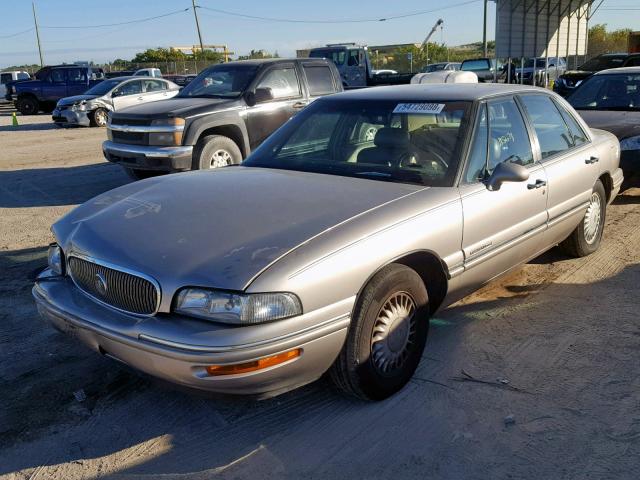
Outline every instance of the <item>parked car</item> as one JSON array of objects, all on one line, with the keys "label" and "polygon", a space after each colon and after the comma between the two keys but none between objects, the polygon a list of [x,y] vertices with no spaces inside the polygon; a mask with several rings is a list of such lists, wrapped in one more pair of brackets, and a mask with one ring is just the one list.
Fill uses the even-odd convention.
[{"label": "parked car", "polygon": [[425,66],[421,71],[421,73],[429,73],[439,71],[453,71],[460,70],[461,63],[453,62],[443,62],[441,63],[435,63]]},{"label": "parked car", "polygon": [[183,87],[185,86],[198,76],[193,74],[192,74],[189,74],[185,75],[164,75],[163,78],[173,82],[182,87]]},{"label": "parked car", "polygon": [[573,70],[567,71],[557,79],[554,85],[554,91],[564,96],[568,95],[586,79],[595,73],[606,69],[636,66],[640,66],[640,54],[613,53],[611,54],[602,54],[591,59],[578,67],[578,70]]},{"label": "parked car", "polygon": [[339,74],[330,62],[320,59],[265,59],[218,64],[206,69],[174,98],[164,102],[132,107],[122,112],[114,112],[108,127],[108,141],[103,143],[103,151],[107,160],[122,165],[133,178],[144,178],[155,173],[214,168],[239,163],[278,127],[316,98],[342,90]]},{"label": "parked car", "polygon": [[497,59],[481,58],[469,59],[463,61],[460,66],[460,70],[465,71],[469,71],[475,73],[478,77],[479,82],[494,82],[494,80],[500,80],[504,75],[501,63]]},{"label": "parked car", "polygon": [[70,212],[51,227],[57,241],[49,249],[49,267],[38,277],[33,292],[41,314],[58,328],[105,355],[172,382],[215,392],[272,395],[313,381],[329,370],[338,387],[361,398],[380,400],[397,392],[411,379],[425,348],[430,316],[471,291],[559,243],[574,256],[585,256],[599,249],[607,205],[615,196],[622,181],[617,138],[608,132],[590,129],[560,96],[532,86],[442,84],[363,89],[320,98],[281,127],[239,166],[134,182],[101,195]]},{"label": "parked car", "polygon": [[24,71],[4,71],[0,73],[0,101],[4,101],[7,94],[7,85],[17,81],[21,81],[30,80],[30,76],[28,72]]},{"label": "parked car", "polygon": [[105,78],[109,79],[113,78],[122,77],[134,76],[135,71],[131,70],[122,70],[124,71],[119,71],[105,72]]},{"label": "parked car", "polygon": [[[516,68],[513,80],[517,83],[522,83],[544,87],[556,81],[566,70],[566,63],[564,58],[552,57],[540,57],[536,58],[530,58],[525,61],[521,68]],[[534,77],[534,64],[535,66],[535,80]]]},{"label": "parked car", "polygon": [[58,100],[65,97],[82,94],[97,83],[103,80],[104,76],[102,69],[86,66],[72,65],[47,66],[36,72],[35,79],[11,84],[11,91],[7,92],[6,99],[14,102],[17,109],[24,115],[32,115],[41,111],[52,112]]},{"label": "parked car", "polygon": [[640,67],[627,67],[601,71],[588,78],[571,94],[567,98],[570,104],[575,108],[590,127],[605,130],[614,134],[620,140],[621,156],[620,165],[625,174],[626,180],[623,188],[638,184],[637,178],[640,173]]},{"label": "parked car", "polygon": [[119,111],[127,107],[172,98],[179,92],[180,87],[172,82],[160,78],[120,77],[102,81],[90,89],[84,94],[61,99],[57,104],[52,115],[53,122],[61,126],[94,126],[101,127],[106,126],[109,112]]},{"label": "parked car", "polygon": [[143,68],[136,71],[135,70],[134,76],[145,76],[152,77],[161,78],[162,76],[161,70],[157,68]]}]

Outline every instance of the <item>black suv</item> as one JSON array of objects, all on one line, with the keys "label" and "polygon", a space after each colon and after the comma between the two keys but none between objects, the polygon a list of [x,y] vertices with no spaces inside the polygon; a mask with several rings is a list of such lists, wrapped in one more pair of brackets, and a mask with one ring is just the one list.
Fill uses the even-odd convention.
[{"label": "black suv", "polygon": [[318,97],[342,91],[342,83],[338,71],[333,63],[324,59],[271,59],[240,61],[215,65],[205,70],[192,81],[174,98],[132,107],[112,113],[108,126],[108,141],[103,142],[103,152],[107,160],[121,165],[133,178],[140,179],[157,173],[213,168],[239,163],[268,136],[298,111]]},{"label": "black suv", "polygon": [[579,66],[577,70],[567,71],[557,79],[554,85],[553,90],[563,96],[567,96],[570,93],[586,79],[595,73],[607,69],[623,67],[640,66],[640,54],[613,53],[599,55]]}]

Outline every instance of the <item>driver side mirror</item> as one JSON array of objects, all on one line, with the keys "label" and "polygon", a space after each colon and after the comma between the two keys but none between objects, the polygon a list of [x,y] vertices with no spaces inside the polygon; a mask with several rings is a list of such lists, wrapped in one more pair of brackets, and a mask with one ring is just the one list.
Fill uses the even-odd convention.
[{"label": "driver side mirror", "polygon": [[115,98],[123,95],[123,91],[118,89],[119,90],[114,90],[111,95],[112,98]]},{"label": "driver side mirror", "polygon": [[529,177],[529,171],[525,166],[507,161],[505,161],[497,165],[485,183],[489,191],[498,191],[504,182],[521,182],[526,181]]},{"label": "driver side mirror", "polygon": [[248,106],[253,106],[257,104],[272,100],[274,99],[272,89],[267,87],[268,88],[257,88],[253,91],[247,92],[245,100]]}]

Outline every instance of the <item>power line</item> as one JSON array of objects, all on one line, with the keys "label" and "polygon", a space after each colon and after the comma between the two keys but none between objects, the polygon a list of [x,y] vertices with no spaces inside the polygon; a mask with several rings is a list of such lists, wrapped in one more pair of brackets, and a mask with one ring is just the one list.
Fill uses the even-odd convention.
[{"label": "power line", "polygon": [[29,29],[11,34],[5,35],[0,36],[0,38],[8,38],[13,37],[30,32],[34,31],[34,27],[29,28]]},{"label": "power line", "polygon": [[99,28],[133,24],[136,23],[140,23],[174,15],[186,12],[192,8],[186,8],[184,9],[178,10],[164,14],[140,19],[133,20],[125,22],[121,22],[108,24],[94,25],[86,25],[78,26],[80,25],[68,26],[50,26],[40,25],[40,28],[55,29],[76,29]]},{"label": "power line", "polygon": [[238,13],[211,7],[199,6],[195,7],[226,15],[239,17],[248,19],[265,21],[289,23],[324,24],[364,23],[381,22],[403,18],[423,15],[436,12],[443,10],[467,5],[479,2],[483,0],[468,0],[468,1],[452,4],[442,7],[382,17],[374,18],[352,19],[314,19],[310,20],[285,18],[268,17]]}]

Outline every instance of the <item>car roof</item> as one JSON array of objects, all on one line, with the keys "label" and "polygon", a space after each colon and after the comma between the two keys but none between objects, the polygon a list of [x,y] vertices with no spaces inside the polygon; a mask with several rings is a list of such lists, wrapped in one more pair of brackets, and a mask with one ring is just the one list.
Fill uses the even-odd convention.
[{"label": "car roof", "polygon": [[630,67],[613,68],[600,71],[595,73],[594,75],[598,75],[619,74],[640,74],[640,66],[634,66]]},{"label": "car roof", "polygon": [[377,100],[400,101],[473,101],[494,96],[530,92],[552,94],[548,90],[532,86],[482,83],[476,84],[418,84],[367,88],[347,91],[333,95],[327,98],[338,98],[346,100]]}]

